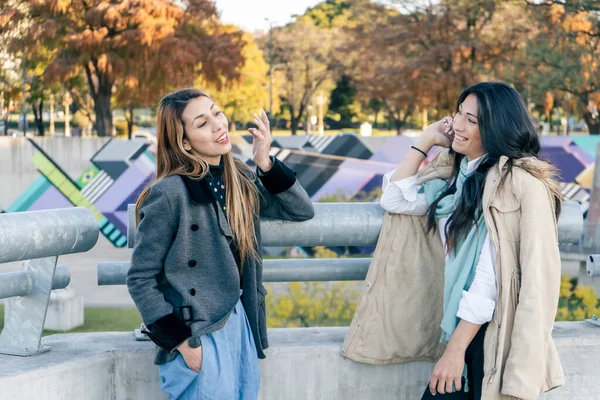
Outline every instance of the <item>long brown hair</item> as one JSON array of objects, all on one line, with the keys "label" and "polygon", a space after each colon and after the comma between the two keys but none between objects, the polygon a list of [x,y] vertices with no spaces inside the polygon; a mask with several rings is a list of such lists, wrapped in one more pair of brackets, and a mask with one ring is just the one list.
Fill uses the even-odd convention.
[{"label": "long brown hair", "polygon": [[[170,93],[161,99],[157,112],[157,124],[156,177],[141,193],[136,204],[136,218],[143,203],[147,197],[152,185],[167,177],[174,175],[188,176],[199,181],[209,173],[209,166],[206,161],[184,150],[183,141],[185,133],[182,115],[189,101],[202,96],[211,98],[206,92],[193,88],[187,88]],[[257,189],[253,182],[252,173],[247,165],[237,159],[229,152],[223,156],[224,162],[224,182],[227,188],[226,195],[227,208],[226,213],[242,262],[251,259],[259,259],[256,247],[257,242],[254,225],[259,205]]]}]

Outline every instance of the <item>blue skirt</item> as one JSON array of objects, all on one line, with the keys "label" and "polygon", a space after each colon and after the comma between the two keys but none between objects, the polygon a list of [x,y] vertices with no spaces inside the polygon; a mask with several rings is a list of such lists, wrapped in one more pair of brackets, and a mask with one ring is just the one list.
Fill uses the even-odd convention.
[{"label": "blue skirt", "polygon": [[169,400],[257,400],[260,384],[260,374],[258,358],[252,333],[241,300],[238,301],[225,326],[221,329],[201,337],[203,353],[200,373],[196,373],[188,368],[181,353],[172,361],[158,366],[161,379],[161,389],[169,394]]}]

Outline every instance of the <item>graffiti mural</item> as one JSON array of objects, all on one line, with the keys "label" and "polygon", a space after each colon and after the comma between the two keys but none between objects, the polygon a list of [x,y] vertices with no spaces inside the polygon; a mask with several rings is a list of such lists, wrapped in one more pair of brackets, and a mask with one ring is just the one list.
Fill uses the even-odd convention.
[{"label": "graffiti mural", "polygon": [[41,175],[12,205],[7,208],[6,212],[28,211],[75,206],[89,208],[97,218],[102,234],[117,247],[125,247],[127,242],[126,236],[127,226],[127,204],[134,202],[140,192],[152,178],[155,168],[155,159],[153,154],[148,151],[148,144],[137,141],[127,141],[111,140],[95,154],[91,160],[91,165],[75,180],[66,173],[34,141],[29,141],[37,150],[32,161]]}]

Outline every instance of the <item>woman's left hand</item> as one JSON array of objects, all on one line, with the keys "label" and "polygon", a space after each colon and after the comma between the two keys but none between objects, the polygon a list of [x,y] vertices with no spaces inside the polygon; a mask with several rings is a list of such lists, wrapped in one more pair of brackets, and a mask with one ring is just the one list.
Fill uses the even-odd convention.
[{"label": "woman's left hand", "polygon": [[441,393],[439,394],[452,393],[454,388],[458,391],[460,391],[462,387],[462,377],[465,361],[465,354],[463,351],[453,350],[447,348],[442,357],[438,362],[435,367],[430,381],[429,388],[432,394]]},{"label": "woman's left hand", "polygon": [[263,172],[267,172],[272,166],[272,162],[269,156],[271,141],[270,123],[267,115],[265,111],[261,109],[261,113],[260,117],[256,114],[253,115],[258,128],[249,128],[248,131],[253,135],[253,161]]}]

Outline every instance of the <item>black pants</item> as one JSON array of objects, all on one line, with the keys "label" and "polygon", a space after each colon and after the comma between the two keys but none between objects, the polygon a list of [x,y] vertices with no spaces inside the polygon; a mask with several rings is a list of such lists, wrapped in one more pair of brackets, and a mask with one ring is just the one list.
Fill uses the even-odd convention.
[{"label": "black pants", "polygon": [[482,385],[484,374],[484,341],[485,333],[488,323],[482,325],[476,335],[467,348],[465,355],[465,362],[467,366],[467,374],[469,382],[469,392],[464,392],[464,378],[463,381],[463,388],[459,391],[451,393],[441,394],[439,393],[433,396],[430,391],[429,386],[426,388],[421,400],[481,400],[481,395]]}]

